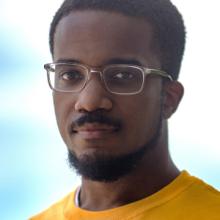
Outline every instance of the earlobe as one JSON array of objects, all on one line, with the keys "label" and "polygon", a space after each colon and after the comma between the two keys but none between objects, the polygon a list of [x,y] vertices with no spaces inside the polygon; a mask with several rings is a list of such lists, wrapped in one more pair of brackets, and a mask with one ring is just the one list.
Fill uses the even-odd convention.
[{"label": "earlobe", "polygon": [[170,118],[172,115],[177,109],[180,102],[182,98],[184,93],[184,89],[181,83],[177,81],[168,81],[163,84],[163,118],[166,119]]}]

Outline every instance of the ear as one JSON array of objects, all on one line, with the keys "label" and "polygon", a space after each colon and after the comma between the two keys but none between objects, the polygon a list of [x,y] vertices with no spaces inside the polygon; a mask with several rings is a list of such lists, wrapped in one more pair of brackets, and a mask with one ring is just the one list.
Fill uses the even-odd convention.
[{"label": "ear", "polygon": [[165,81],[163,85],[163,118],[166,119],[170,118],[172,115],[177,109],[180,102],[182,98],[184,93],[184,89],[181,83],[177,81]]}]

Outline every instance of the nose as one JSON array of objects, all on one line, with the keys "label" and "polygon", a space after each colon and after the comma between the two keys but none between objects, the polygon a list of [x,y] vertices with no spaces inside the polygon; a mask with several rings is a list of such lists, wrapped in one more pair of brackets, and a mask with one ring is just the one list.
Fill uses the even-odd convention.
[{"label": "nose", "polygon": [[110,100],[110,95],[106,90],[99,76],[99,74],[91,74],[87,83],[85,87],[78,95],[77,99],[75,103],[75,110],[79,112],[84,112],[82,111],[90,112],[98,110],[103,110],[110,111],[112,108],[113,104],[111,98]]}]

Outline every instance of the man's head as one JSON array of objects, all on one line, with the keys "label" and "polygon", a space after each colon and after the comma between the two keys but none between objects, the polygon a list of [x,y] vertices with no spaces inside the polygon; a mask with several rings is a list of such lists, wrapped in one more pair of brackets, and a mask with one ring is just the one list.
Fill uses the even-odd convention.
[{"label": "man's head", "polygon": [[[174,5],[168,0],[99,0],[65,0],[55,15],[51,25],[50,34],[50,48],[52,55],[54,52],[54,35],[56,31],[56,28],[61,19],[66,16],[70,13],[74,11],[92,10],[101,11],[115,12],[120,13],[124,15],[138,18],[146,20],[152,25],[155,50],[157,50],[157,54],[160,59],[161,63],[161,68],[172,76],[175,81],[178,77],[185,45],[185,29],[182,17]],[[131,32],[133,27],[131,26]]]},{"label": "man's head", "polygon": [[[57,13],[52,23],[50,35],[51,51],[55,62],[68,64],[62,66],[61,71],[57,67],[55,81],[59,81],[63,89],[64,84],[73,88],[73,81],[78,83],[82,78],[81,69],[89,69],[87,81],[83,89],[77,92],[54,92],[54,103],[58,126],[61,134],[69,150],[69,158],[72,165],[86,178],[98,181],[114,181],[128,174],[138,167],[143,158],[153,161],[156,157],[162,159],[166,145],[165,132],[165,122],[177,108],[183,92],[182,86],[176,81],[172,82],[161,76],[152,74],[144,77],[142,90],[132,95],[121,95],[109,92],[103,79],[103,74],[110,65],[120,64],[134,66],[138,69],[154,69],[165,70],[162,68],[173,69],[172,78],[177,79],[184,47],[184,27],[180,16],[174,7],[167,1],[146,1],[118,1],[97,0],[91,1],[77,0],[75,1],[65,1],[61,8]],[[122,87],[133,79],[130,72],[120,69],[116,76],[119,81],[114,77],[110,79],[117,88]]]}]

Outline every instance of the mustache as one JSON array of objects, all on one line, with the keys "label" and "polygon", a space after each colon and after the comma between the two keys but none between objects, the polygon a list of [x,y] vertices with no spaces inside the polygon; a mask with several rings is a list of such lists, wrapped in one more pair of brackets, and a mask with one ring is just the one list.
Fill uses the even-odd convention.
[{"label": "mustache", "polygon": [[73,120],[72,125],[71,127],[73,131],[75,127],[76,128],[83,126],[87,123],[95,123],[102,124],[115,127],[118,130],[122,128],[122,124],[121,120],[114,118],[111,117],[106,115],[107,114],[99,111],[95,111],[93,112],[89,112],[85,113],[80,117],[74,121]]}]

